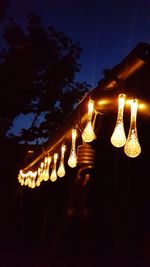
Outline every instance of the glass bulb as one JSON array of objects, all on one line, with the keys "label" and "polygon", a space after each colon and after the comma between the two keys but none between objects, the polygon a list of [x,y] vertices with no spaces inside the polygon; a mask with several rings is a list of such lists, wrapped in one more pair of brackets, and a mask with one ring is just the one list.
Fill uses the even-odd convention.
[{"label": "glass bulb", "polygon": [[68,165],[72,168],[73,168],[77,166],[77,159],[76,152],[75,151],[71,151],[68,161]]},{"label": "glass bulb", "polygon": [[58,167],[57,175],[60,177],[64,177],[65,175],[65,168],[63,162],[60,162],[59,169]]},{"label": "glass bulb", "polygon": [[49,168],[46,168],[43,172],[43,179],[44,181],[48,181],[49,179]]},{"label": "glass bulb", "polygon": [[31,187],[31,182],[32,184],[31,178],[28,178],[28,184],[27,182],[28,187]]},{"label": "glass bulb", "polygon": [[20,184],[21,182],[21,186],[25,185],[24,184],[24,179],[22,177]]},{"label": "glass bulb", "polygon": [[123,116],[125,101],[125,94],[121,94],[119,95],[118,106],[118,114],[115,128],[111,137],[111,141],[112,145],[119,148],[120,147],[124,146],[126,142],[126,137],[124,127],[123,120]]},{"label": "glass bulb", "polygon": [[42,170],[44,167],[44,162],[41,162],[40,166]]},{"label": "glass bulb", "polygon": [[33,189],[34,189],[36,185],[34,180],[31,181],[31,186],[29,186]]},{"label": "glass bulb", "polygon": [[28,179],[26,177],[24,184],[25,185],[27,186],[28,184]]},{"label": "glass bulb", "polygon": [[138,103],[137,99],[133,99],[131,103],[131,116],[129,132],[128,136],[124,149],[125,154],[130,157],[134,158],[138,156],[141,152],[141,148],[139,143],[136,124],[137,111],[138,107]]},{"label": "glass bulb", "polygon": [[52,161],[51,156],[48,156],[47,160],[48,162],[49,167],[51,162],[51,159]]},{"label": "glass bulb", "polygon": [[88,116],[87,123],[84,129],[82,134],[82,138],[84,142],[91,142],[95,139],[95,135],[92,124],[92,118],[94,107],[94,101],[92,100],[90,100],[88,104]]},{"label": "glass bulb", "polygon": [[63,145],[61,147],[61,157],[58,169],[57,174],[59,177],[64,177],[65,175],[65,171],[64,160],[64,156],[66,147],[67,146]]},{"label": "glass bulb", "polygon": [[51,181],[53,182],[57,180],[57,175],[56,170],[52,170],[50,178]]},{"label": "glass bulb", "polygon": [[48,181],[49,179],[49,169],[51,161],[51,157],[49,156],[47,157],[45,157],[44,162],[43,178],[44,181]]},{"label": "glass bulb", "polygon": [[37,187],[39,187],[41,182],[39,181],[41,180],[37,179],[36,184]]},{"label": "glass bulb", "polygon": [[87,124],[82,134],[82,138],[84,142],[92,142],[95,138],[95,134],[93,129],[92,122],[90,121],[88,122],[87,123]]},{"label": "glass bulb", "polygon": [[44,159],[44,164],[47,165],[48,159],[46,156]]},{"label": "glass bulb", "polygon": [[38,176],[40,180],[40,182],[42,182],[44,178],[44,162],[41,162],[40,167],[39,169],[38,167]]},{"label": "glass bulb", "polygon": [[38,178],[41,183],[43,179],[42,174],[42,170],[40,166],[38,169]]},{"label": "glass bulb", "polygon": [[76,129],[73,129],[72,132],[72,144],[70,154],[68,161],[68,165],[72,168],[76,167],[77,163],[76,147]]},{"label": "glass bulb", "polygon": [[56,168],[58,156],[58,153],[54,153],[53,162],[53,166],[52,171],[50,176],[50,180],[53,182],[57,180],[57,175]]}]

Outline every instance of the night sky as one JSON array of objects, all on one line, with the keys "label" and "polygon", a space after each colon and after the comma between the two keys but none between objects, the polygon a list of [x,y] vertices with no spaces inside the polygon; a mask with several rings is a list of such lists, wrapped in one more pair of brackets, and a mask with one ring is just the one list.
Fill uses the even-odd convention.
[{"label": "night sky", "polygon": [[[117,0],[113,1],[103,0],[83,1],[79,0],[74,1],[64,0],[59,1],[33,0],[24,1],[14,0],[10,2],[7,12],[7,16],[13,17],[18,23],[25,27],[26,23],[26,16],[29,14],[36,14],[40,16],[43,24],[46,26],[52,25],[58,30],[63,32],[70,37],[76,42],[79,42],[82,49],[81,59],[80,57],[81,68],[80,73],[77,74],[76,79],[81,82],[85,81],[93,87],[95,87],[97,83],[102,77],[102,71],[106,68],[112,68],[117,64],[140,42],[145,42],[149,43],[150,39],[150,0],[121,1]],[[22,119],[22,117],[15,124],[16,133],[19,128],[27,126],[31,123],[29,117]]]},{"label": "night sky", "polygon": [[[41,187],[31,191],[20,186],[17,180],[18,166],[24,166],[28,156],[23,160],[24,156],[23,147],[10,142],[6,140],[1,146],[1,161],[0,172],[1,176],[0,197],[1,208],[0,233],[0,267],[101,267],[150,267],[150,183],[149,170],[150,158],[149,154],[150,148],[149,138],[150,134],[149,118],[138,121],[138,131],[142,152],[140,156],[134,159],[128,158],[122,149],[114,148],[110,143],[110,138],[115,120],[114,113],[104,117],[97,116],[97,126],[101,129],[92,145],[95,150],[95,167],[88,183],[84,187],[82,178],[77,181],[77,170],[71,169],[66,165],[66,176],[55,183],[43,183]],[[36,14],[40,16],[45,27],[52,25],[59,31],[63,32],[74,40],[74,42],[79,42],[83,51],[80,58],[81,70],[76,77],[76,81],[87,82],[94,88],[102,77],[103,68],[112,68],[123,60],[132,49],[140,42],[150,43],[150,0],[120,1],[94,0],[89,3],[85,1],[45,0],[10,0],[7,12],[7,17],[12,17],[25,28],[26,24],[26,15],[31,14]],[[149,102],[149,86],[150,82],[149,69],[150,63],[147,63],[148,68],[145,67],[145,71],[130,78],[127,84],[127,92],[138,89]],[[14,126],[16,134],[18,129],[29,125],[30,117],[24,118],[20,117]],[[128,115],[125,122],[128,127],[129,117]]]},{"label": "night sky", "polygon": [[78,80],[89,82],[94,88],[101,77],[102,70],[107,67],[111,68],[122,60],[132,49],[139,42],[150,42],[150,0],[144,0],[123,1],[115,0],[116,1],[101,0],[86,1],[80,0],[73,1],[65,0],[57,0],[53,1],[45,0],[31,0],[25,1],[13,0],[10,4],[8,12],[9,15],[14,17],[16,21],[17,21],[23,25],[26,23],[26,16],[32,13],[37,14],[41,17],[42,21],[45,26],[52,25],[58,30],[62,31],[74,40],[79,42],[83,50],[80,61],[82,66],[80,73],[77,77]]}]

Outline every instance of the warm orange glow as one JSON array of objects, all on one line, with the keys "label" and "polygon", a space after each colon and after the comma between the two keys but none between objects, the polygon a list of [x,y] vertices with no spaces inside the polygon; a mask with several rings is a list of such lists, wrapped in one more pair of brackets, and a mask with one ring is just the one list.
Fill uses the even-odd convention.
[{"label": "warm orange glow", "polygon": [[92,116],[94,108],[94,101],[93,100],[89,100],[88,105],[88,115],[91,116]]},{"label": "warm orange glow", "polygon": [[39,187],[41,183],[39,179],[37,179],[36,184],[37,187]]},{"label": "warm orange glow", "polygon": [[138,107],[138,103],[137,99],[133,99],[131,103],[131,112],[130,127],[128,136],[124,149],[125,154],[130,157],[134,158],[138,156],[141,152],[141,148],[139,143],[136,124],[137,111]]},{"label": "warm orange glow", "polygon": [[64,162],[64,158],[66,147],[66,145],[62,145],[61,148],[61,156],[59,165],[58,169],[57,174],[59,177],[64,177],[65,175],[65,169]]},{"label": "warm orange glow", "polygon": [[111,99],[109,99],[105,98],[107,99],[102,99],[97,102],[97,103],[99,106],[103,106],[107,105],[111,103]]},{"label": "warm orange glow", "polygon": [[125,101],[125,96],[124,94],[120,94],[119,96],[118,103],[118,112],[116,124],[112,135],[111,137],[111,141],[112,145],[119,148],[120,147],[124,146],[126,142],[126,137],[124,127],[123,120],[123,116]]},{"label": "warm orange glow", "polygon": [[92,118],[94,107],[94,101],[92,100],[90,100],[88,104],[88,116],[87,123],[84,129],[82,134],[82,138],[84,142],[91,142],[95,139],[95,135],[92,124]]},{"label": "warm orange glow", "polygon": [[76,131],[76,129],[73,129],[72,132],[72,144],[70,154],[68,161],[68,165],[72,168],[76,167],[77,163],[76,148],[76,134],[77,136]]},{"label": "warm orange glow", "polygon": [[44,165],[42,173],[42,177],[44,181],[48,181],[49,179],[49,170],[51,161],[51,157],[47,156],[49,157],[45,157],[44,161]]},{"label": "warm orange glow", "polygon": [[58,153],[54,153],[53,160],[53,166],[52,171],[50,176],[50,180],[53,182],[57,180],[57,175],[56,168],[58,156]]},{"label": "warm orange glow", "polygon": [[[147,110],[147,104],[142,101],[140,99],[136,101],[138,101],[138,111],[143,111]],[[130,108],[133,101],[133,99],[127,99],[125,105]]]}]

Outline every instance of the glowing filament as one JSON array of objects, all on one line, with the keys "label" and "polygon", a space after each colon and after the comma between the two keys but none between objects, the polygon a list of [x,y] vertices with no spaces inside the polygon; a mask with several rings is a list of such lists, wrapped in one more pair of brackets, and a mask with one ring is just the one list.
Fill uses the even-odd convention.
[{"label": "glowing filament", "polygon": [[42,170],[40,166],[38,169],[38,179],[40,182],[41,183],[43,179],[42,174]]},{"label": "glowing filament", "polygon": [[36,184],[37,187],[39,187],[41,183],[39,179],[37,179]]},{"label": "glowing filament", "polygon": [[58,169],[57,174],[59,177],[64,177],[65,176],[65,172],[64,159],[65,151],[66,147],[67,146],[63,145],[61,147],[61,156],[59,165]]},{"label": "glowing filament", "polygon": [[38,169],[38,177],[41,183],[43,181],[44,175],[44,162],[41,162],[40,167]]},{"label": "glowing filament", "polygon": [[58,153],[54,153],[53,162],[53,166],[52,171],[50,176],[50,180],[53,182],[57,180],[56,166],[57,166]]},{"label": "glowing filament", "polygon": [[45,157],[44,162],[43,178],[44,181],[48,181],[49,179],[49,169],[51,161],[51,157]]},{"label": "glowing filament", "polygon": [[131,115],[130,126],[128,136],[124,149],[124,151],[126,155],[133,158],[138,156],[141,152],[141,148],[138,140],[138,136],[137,132],[136,121],[138,105],[138,103],[137,99],[133,99],[131,103]]},{"label": "glowing filament", "polygon": [[123,120],[123,116],[125,101],[125,96],[124,94],[120,94],[119,96],[118,105],[118,114],[115,128],[114,129],[113,133],[111,137],[111,142],[113,146],[117,147],[121,147],[125,145],[126,141],[126,137],[124,127]]},{"label": "glowing filament", "polygon": [[72,144],[70,154],[68,161],[68,165],[72,168],[76,167],[77,163],[76,147],[76,129],[73,129],[72,132]]},{"label": "glowing filament", "polygon": [[90,100],[88,104],[88,116],[87,123],[84,129],[82,134],[82,138],[84,142],[91,142],[95,139],[95,135],[92,124],[92,118],[94,107],[94,101],[92,100]]}]

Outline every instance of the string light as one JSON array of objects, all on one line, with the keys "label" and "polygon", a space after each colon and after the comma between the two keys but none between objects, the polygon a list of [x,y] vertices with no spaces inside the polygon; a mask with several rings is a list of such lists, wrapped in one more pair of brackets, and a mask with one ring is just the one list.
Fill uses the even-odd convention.
[{"label": "string light", "polygon": [[58,153],[54,153],[53,162],[53,166],[52,171],[50,176],[50,180],[53,182],[57,180],[57,174],[56,170],[58,155]]},{"label": "string light", "polygon": [[94,107],[94,102],[93,100],[89,100],[88,107],[88,116],[87,123],[84,129],[82,134],[82,138],[84,142],[91,142],[95,139],[95,135],[92,124],[92,118]]},{"label": "string light", "polygon": [[76,138],[77,132],[76,134],[76,129],[72,129],[72,142],[70,154],[68,161],[68,165],[72,168],[76,167],[77,163],[76,147]]},{"label": "string light", "polygon": [[39,179],[37,179],[36,182],[36,186],[39,187],[41,183]]},{"label": "string light", "polygon": [[30,186],[32,189],[35,188],[36,184],[35,185],[35,181],[37,173],[36,171],[34,172],[32,172],[31,175],[31,181]]},{"label": "string light", "polygon": [[44,162],[43,178],[44,181],[48,181],[49,179],[49,169],[51,161],[51,157],[49,156],[50,157],[45,157]]},{"label": "string light", "polygon": [[123,120],[123,116],[125,101],[125,94],[121,94],[119,95],[118,104],[118,114],[116,123],[113,133],[111,137],[111,141],[112,145],[119,148],[120,147],[124,146],[126,142],[126,137],[125,133]]},{"label": "string light", "polygon": [[128,135],[126,143],[124,149],[125,154],[129,157],[134,158],[138,156],[141,152],[141,149],[138,138],[136,122],[137,115],[138,103],[137,99],[133,99],[131,103],[131,113],[130,126]]},{"label": "string light", "polygon": [[[118,100],[118,113],[115,127],[113,133],[111,137],[111,143],[116,147],[120,147],[124,146],[124,151],[126,155],[133,158],[138,156],[141,152],[141,149],[138,138],[136,122],[137,116],[138,103],[137,99],[131,100],[131,115],[129,132],[127,141],[124,129],[123,119],[123,115],[125,103],[125,94],[120,94]],[[39,187],[42,181],[48,181],[49,179],[53,182],[57,180],[57,175],[61,177],[65,176],[66,171],[65,170],[65,164],[64,159],[65,157],[66,145],[63,144],[61,147],[61,151],[60,160],[59,164],[58,171],[56,169],[57,167],[58,153],[54,153],[53,158],[53,164],[51,174],[49,177],[49,171],[52,158],[51,156],[47,155],[35,171],[30,170],[26,172],[22,170],[19,171],[18,178],[19,183],[23,186],[27,186],[31,188]],[[95,134],[93,129],[92,120],[93,113],[94,107],[94,101],[90,100],[88,104],[88,114],[87,123],[83,132],[82,133],[82,137],[83,141],[87,143],[93,141],[95,138]],[[76,143],[77,132],[76,129],[72,129],[72,138],[70,154],[68,160],[68,165],[72,168],[77,167]]]},{"label": "string light", "polygon": [[64,162],[64,158],[66,147],[66,145],[62,145],[61,148],[61,156],[59,165],[58,169],[57,174],[59,177],[64,177],[65,175],[65,169]]}]

